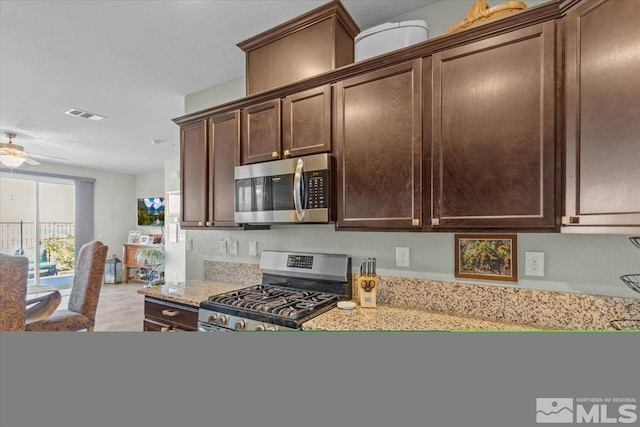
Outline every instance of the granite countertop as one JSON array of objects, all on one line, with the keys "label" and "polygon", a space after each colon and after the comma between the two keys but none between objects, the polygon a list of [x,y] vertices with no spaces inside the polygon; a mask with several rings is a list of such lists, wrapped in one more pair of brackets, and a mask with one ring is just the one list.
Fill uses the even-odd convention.
[{"label": "granite countertop", "polygon": [[184,304],[191,306],[198,307],[200,302],[206,299],[210,296],[247,287],[244,285],[232,284],[214,281],[204,280],[191,280],[187,282],[181,282],[173,284],[162,285],[139,289],[137,293],[147,296],[163,300]]},{"label": "granite countertop", "polygon": [[448,331],[472,331],[479,330],[492,331],[499,330],[503,331],[550,330],[546,328],[519,323],[491,320],[457,314],[450,314],[404,307],[379,305],[374,308],[363,308],[359,306],[352,310],[346,310],[335,308],[312,319],[303,323],[302,329],[310,331]]},{"label": "granite countertop", "polygon": [[[406,307],[383,305],[379,305],[374,308],[363,308],[359,306],[352,310],[346,310],[334,308],[302,324],[302,329],[310,331],[454,331],[485,330],[544,330],[545,328],[520,323],[491,320],[459,314],[451,314]],[[139,289],[137,292],[146,296],[196,307],[204,300],[210,296],[246,287],[247,285],[232,284],[208,280],[189,280],[191,281]]]}]

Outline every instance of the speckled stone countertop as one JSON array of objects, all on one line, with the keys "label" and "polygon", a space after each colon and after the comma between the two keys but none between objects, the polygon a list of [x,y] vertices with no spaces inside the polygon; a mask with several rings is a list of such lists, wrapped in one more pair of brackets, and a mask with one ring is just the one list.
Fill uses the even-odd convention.
[{"label": "speckled stone countertop", "polygon": [[374,308],[363,308],[359,306],[352,310],[345,310],[337,308],[331,310],[303,323],[302,329],[310,331],[443,331],[474,331],[478,330],[493,331],[522,331],[549,330],[538,326],[534,326],[521,323],[497,321],[456,314],[449,314],[425,310],[391,306],[378,305]]},{"label": "speckled stone countertop", "polygon": [[175,302],[191,306],[198,307],[200,302],[206,299],[210,296],[242,288],[247,285],[232,284],[207,280],[192,280],[185,283],[184,282],[171,285],[162,285],[139,289],[136,293],[163,300]]}]

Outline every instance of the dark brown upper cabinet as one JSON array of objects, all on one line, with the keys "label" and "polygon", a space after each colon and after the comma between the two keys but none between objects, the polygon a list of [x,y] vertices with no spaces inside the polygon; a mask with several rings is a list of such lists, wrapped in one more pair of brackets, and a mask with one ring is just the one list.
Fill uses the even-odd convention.
[{"label": "dark brown upper cabinet", "polygon": [[240,111],[235,111],[214,116],[209,119],[209,162],[210,166],[209,181],[209,223],[215,227],[237,226],[234,220],[235,208],[235,192],[234,167],[239,165],[240,139]]},{"label": "dark brown upper cabinet", "polygon": [[563,220],[562,232],[584,232],[588,231],[623,232],[625,226],[640,226],[640,2],[636,0],[594,0],[584,2],[568,13],[565,19],[566,29],[566,216]]},{"label": "dark brown upper cabinet", "polygon": [[340,81],[336,84],[336,145],[334,149],[337,159],[337,186],[338,212],[337,229],[415,230],[420,230],[422,221],[422,171],[421,60],[414,60],[370,72]]},{"label": "dark brown upper cabinet", "polygon": [[555,132],[556,51],[555,22],[551,21],[436,53],[432,57],[432,82],[424,82],[432,87],[431,137],[432,149],[432,230],[482,230],[501,229],[551,231],[558,230],[560,194],[556,169],[559,153]]},{"label": "dark brown upper cabinet", "polygon": [[212,227],[237,226],[234,222],[234,167],[239,164],[239,153],[240,115],[239,111],[228,112],[203,120],[181,126],[181,227]]},{"label": "dark brown upper cabinet", "polygon": [[181,183],[181,227],[192,227],[205,226],[208,213],[208,174],[207,119],[181,125],[181,150],[180,161]]},{"label": "dark brown upper cabinet", "polygon": [[287,96],[281,100],[277,99],[251,106],[242,110],[242,164],[248,164],[331,151],[331,85],[325,85],[320,87],[307,90]]},{"label": "dark brown upper cabinet", "polygon": [[332,128],[331,123],[332,109],[331,98],[331,85],[324,86],[308,90],[285,97],[282,102],[283,115],[282,120],[282,143],[283,157],[294,157],[331,151]]},{"label": "dark brown upper cabinet", "polygon": [[257,163],[282,158],[281,147],[281,102],[279,98],[242,109],[241,117],[242,128],[241,137],[241,154],[242,164]]}]

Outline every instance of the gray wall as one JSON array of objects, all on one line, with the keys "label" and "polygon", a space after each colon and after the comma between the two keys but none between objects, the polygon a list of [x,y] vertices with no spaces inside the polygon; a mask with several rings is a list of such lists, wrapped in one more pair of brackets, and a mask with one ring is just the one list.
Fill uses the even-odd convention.
[{"label": "gray wall", "polygon": [[[186,231],[187,247],[193,246],[186,254],[186,279],[203,279],[203,263],[205,259],[238,262],[259,263],[259,257],[248,257],[248,241],[258,241],[258,250],[267,249],[318,252],[346,253],[353,258],[354,270],[362,257],[377,257],[379,273],[389,275],[454,280],[454,235],[449,233],[336,232],[331,225],[287,226],[273,226],[269,231],[226,231],[222,230]],[[633,247],[625,235],[572,235],[519,233],[518,238],[519,281],[515,284],[504,282],[493,282],[500,285],[591,294],[640,298],[640,294],[634,292],[621,282],[619,277],[624,274],[640,273],[640,250]],[[429,27],[431,39],[443,34],[447,28],[464,18],[474,0],[443,1],[388,20],[391,21],[424,19]],[[230,100],[244,97],[244,79],[240,77],[222,85],[185,97],[185,108],[187,113],[218,105]],[[524,277],[524,251],[541,251],[545,253],[545,276],[540,278]],[[411,249],[410,268],[395,267],[395,246],[407,246]],[[235,240],[239,242],[239,255],[219,254],[219,243],[223,240]],[[525,2],[530,8],[545,2],[540,0],[530,0]]]}]

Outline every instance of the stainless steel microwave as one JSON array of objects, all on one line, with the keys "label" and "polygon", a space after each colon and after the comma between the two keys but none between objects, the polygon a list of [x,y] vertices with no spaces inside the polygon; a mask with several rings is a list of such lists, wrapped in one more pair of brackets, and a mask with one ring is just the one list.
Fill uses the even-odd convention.
[{"label": "stainless steel microwave", "polygon": [[235,167],[235,222],[239,224],[249,224],[266,223],[270,224],[285,223],[328,223],[334,221],[333,210],[334,190],[333,174],[335,159],[329,154],[319,154],[307,156],[278,160]]}]

